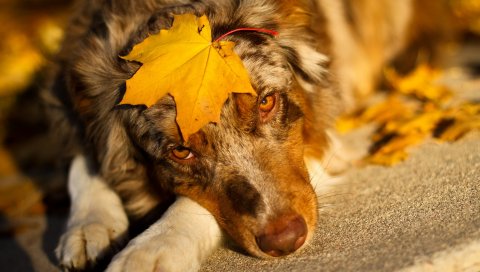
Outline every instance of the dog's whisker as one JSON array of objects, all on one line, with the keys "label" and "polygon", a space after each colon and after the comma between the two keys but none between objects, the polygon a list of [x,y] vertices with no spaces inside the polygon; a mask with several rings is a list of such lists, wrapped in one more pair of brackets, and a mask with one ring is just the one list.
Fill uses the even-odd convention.
[{"label": "dog's whisker", "polygon": [[330,150],[329,154],[330,153],[327,160],[325,161],[324,159],[324,164],[323,162],[325,169],[328,169],[334,157],[335,153],[334,151],[330,149]]},{"label": "dog's whisker", "polygon": [[351,193],[347,192],[330,192],[332,193],[328,193],[317,196],[318,199],[325,199],[332,198],[336,198],[340,196],[344,196],[351,195]]}]

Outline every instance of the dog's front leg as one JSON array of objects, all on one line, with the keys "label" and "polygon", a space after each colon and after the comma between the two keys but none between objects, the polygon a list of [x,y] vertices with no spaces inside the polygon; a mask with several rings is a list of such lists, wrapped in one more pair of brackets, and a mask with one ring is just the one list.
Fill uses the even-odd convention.
[{"label": "dog's front leg", "polygon": [[164,271],[168,272],[181,271],[197,271],[202,263],[210,253],[220,245],[222,238],[222,233],[217,223],[212,215],[205,209],[195,202],[185,197],[179,197],[175,202],[160,219],[128,244],[124,250],[117,254],[110,265],[107,269],[108,272],[131,271],[147,272],[154,271]]},{"label": "dog's front leg", "polygon": [[71,210],[66,232],[62,236],[56,250],[56,254],[63,269],[68,270],[82,270],[92,265],[100,258],[111,251],[126,235],[128,228],[128,220],[120,199],[117,194],[108,187],[100,177],[90,175],[88,169],[86,161],[83,156],[77,156],[71,164],[68,181],[68,187],[72,203]]}]

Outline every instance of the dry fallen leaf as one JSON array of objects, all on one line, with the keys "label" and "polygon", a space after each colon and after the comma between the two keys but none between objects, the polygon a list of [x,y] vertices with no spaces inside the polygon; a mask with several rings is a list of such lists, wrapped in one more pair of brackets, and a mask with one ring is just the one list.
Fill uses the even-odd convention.
[{"label": "dry fallen leaf", "polygon": [[[454,141],[459,139],[470,131],[480,129],[480,104],[475,104],[467,103],[456,108],[447,110],[444,115],[442,120],[439,122],[434,132],[434,136],[441,140],[446,141]],[[444,122],[440,122],[443,120]],[[442,127],[439,125],[443,125]]]},{"label": "dry fallen leaf", "polygon": [[392,165],[408,158],[408,150],[429,138],[435,138],[442,141],[452,141],[457,140],[472,130],[480,129],[480,104],[466,103],[460,105],[449,102],[453,92],[438,82],[443,71],[433,69],[426,65],[420,65],[408,75],[400,76],[392,70],[386,70],[386,76],[393,88],[392,92],[383,100],[359,111],[354,114],[340,118],[337,123],[337,127],[342,133],[372,123],[379,125],[372,137],[372,143],[367,161],[371,163],[385,165]]},{"label": "dry fallen leaf", "polygon": [[411,118],[415,115],[415,105],[407,102],[398,95],[395,94],[388,97],[380,102],[365,108],[357,112],[347,116],[343,116],[337,120],[336,129],[340,132],[344,133],[368,123],[385,124],[394,120],[403,120]]},{"label": "dry fallen leaf", "polygon": [[127,81],[127,90],[120,104],[145,105],[149,107],[156,103],[159,99],[168,94],[172,95],[175,101],[177,110],[177,122],[185,141],[191,135],[210,122],[219,122],[222,107],[231,92],[256,94],[251,85],[248,74],[241,60],[233,51],[235,44],[229,41],[212,41],[210,25],[206,16],[198,17],[191,14],[175,15],[173,25],[169,30],[162,30],[157,34],[149,37],[135,46],[129,54],[123,58],[130,61],[139,61],[143,64],[133,77]]}]

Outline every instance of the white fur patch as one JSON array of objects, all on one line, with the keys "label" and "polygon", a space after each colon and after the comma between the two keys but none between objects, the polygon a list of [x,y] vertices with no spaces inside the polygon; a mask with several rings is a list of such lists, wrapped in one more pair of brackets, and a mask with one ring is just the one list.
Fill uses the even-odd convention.
[{"label": "white fur patch", "polygon": [[83,269],[89,264],[93,263],[107,251],[113,243],[123,238],[127,231],[128,227],[128,220],[119,197],[98,177],[89,175],[85,159],[83,156],[77,156],[73,161],[70,169],[68,181],[68,188],[71,198],[72,204],[66,232],[62,236],[56,251],[61,266],[67,269]]},{"label": "white fur patch", "polygon": [[211,253],[215,249],[219,246],[222,240],[222,233],[214,217],[205,209],[194,201],[184,197],[179,197],[176,201],[158,221],[128,244],[127,247],[118,254],[107,269],[108,272],[131,271],[165,271],[169,272],[192,271],[197,271],[202,263]]},{"label": "white fur patch", "polygon": [[312,157],[305,156],[304,159],[309,173],[311,184],[313,187],[317,196],[320,196],[327,193],[332,191],[333,187],[334,187],[343,181],[341,177],[333,177],[328,174],[324,169],[323,162]]},{"label": "white fur patch", "polygon": [[301,64],[301,67],[304,71],[306,73],[312,77],[317,81],[321,81],[327,72],[325,65],[329,60],[327,56],[317,51],[313,48],[307,44],[297,43],[295,46],[299,55],[300,60]]}]

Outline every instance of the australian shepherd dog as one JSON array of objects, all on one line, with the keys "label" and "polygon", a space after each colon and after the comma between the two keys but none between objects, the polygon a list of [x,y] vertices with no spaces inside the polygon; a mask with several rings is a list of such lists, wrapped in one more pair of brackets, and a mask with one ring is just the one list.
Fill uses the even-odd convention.
[{"label": "australian shepherd dog", "polygon": [[[314,232],[318,215],[315,189],[322,175],[308,172],[321,170],[321,161],[328,147],[328,131],[334,116],[342,110],[352,108],[353,99],[370,91],[383,64],[391,59],[405,44],[408,26],[413,13],[410,0],[83,0],[75,5],[75,14],[66,30],[62,49],[53,65],[49,84],[44,95],[60,144],[64,144],[66,156],[72,158],[68,181],[68,188],[72,202],[67,228],[60,240],[56,253],[63,270],[89,270],[100,260],[113,256],[106,271],[197,271],[204,259],[227,237],[249,254],[262,258],[274,258],[298,252],[308,243]],[[150,107],[118,105],[125,92],[126,82],[142,65],[122,59],[134,46],[150,35],[172,26],[173,16],[182,14],[206,15],[210,21],[213,39],[237,28],[259,28],[277,31],[277,37],[258,32],[238,32],[227,37],[236,44],[234,49],[243,62],[257,96],[246,94],[231,94],[222,109],[220,122],[207,124],[185,142],[176,123],[176,105],[171,95],[163,97]]]}]

